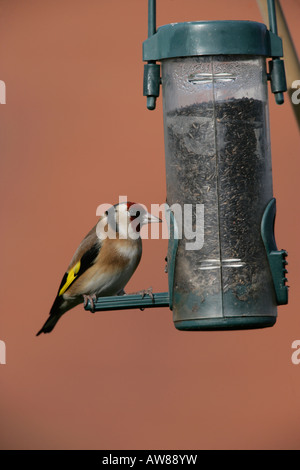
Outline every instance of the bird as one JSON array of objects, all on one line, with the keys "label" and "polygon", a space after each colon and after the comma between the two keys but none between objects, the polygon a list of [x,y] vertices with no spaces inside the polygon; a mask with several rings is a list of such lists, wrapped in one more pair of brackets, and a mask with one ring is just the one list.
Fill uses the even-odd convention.
[{"label": "bird", "polygon": [[[94,311],[94,301],[99,297],[125,294],[124,288],[132,276],[139,264],[142,254],[142,242],[140,234],[141,227],[149,223],[162,222],[161,219],[148,212],[143,205],[126,201],[111,206],[99,219],[97,223],[88,233],[77,248],[65,273],[60,284],[57,295],[54,301],[47,320],[35,336],[39,336],[42,333],[50,333],[63,314],[83,302],[85,307],[89,300]],[[151,290],[140,291],[143,297],[146,293],[151,294]]]}]

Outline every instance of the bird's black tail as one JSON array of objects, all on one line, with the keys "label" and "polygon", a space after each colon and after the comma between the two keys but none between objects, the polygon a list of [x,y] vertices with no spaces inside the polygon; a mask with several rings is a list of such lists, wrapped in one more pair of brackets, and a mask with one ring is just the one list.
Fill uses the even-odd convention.
[{"label": "bird's black tail", "polygon": [[37,336],[38,336],[42,333],[50,333],[53,329],[58,321],[62,315],[62,313],[60,314],[51,315],[45,323],[41,329],[36,335]]},{"label": "bird's black tail", "polygon": [[64,299],[61,297],[57,296],[51,309],[49,317],[41,329],[36,335],[37,336],[38,336],[42,333],[50,333],[53,329],[60,318],[66,310],[61,308],[63,303],[64,303]]}]

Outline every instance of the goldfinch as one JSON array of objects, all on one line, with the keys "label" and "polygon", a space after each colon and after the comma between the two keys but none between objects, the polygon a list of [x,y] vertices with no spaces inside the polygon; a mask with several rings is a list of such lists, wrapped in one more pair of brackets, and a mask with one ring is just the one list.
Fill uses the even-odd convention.
[{"label": "goldfinch", "polygon": [[90,301],[93,307],[95,298],[103,296],[110,296],[124,293],[123,289],[135,271],[140,261],[142,253],[142,243],[140,235],[141,226],[154,222],[162,222],[160,219],[147,212],[142,205],[129,202],[123,202],[113,206],[101,216],[98,222],[85,237],[77,249],[60,284],[56,298],[50,311],[49,317],[37,335],[51,332],[62,315],[80,303]]}]

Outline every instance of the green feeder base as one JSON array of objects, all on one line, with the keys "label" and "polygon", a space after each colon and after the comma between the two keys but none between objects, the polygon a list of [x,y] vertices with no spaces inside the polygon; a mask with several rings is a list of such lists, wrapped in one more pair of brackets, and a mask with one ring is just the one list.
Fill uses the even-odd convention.
[{"label": "green feeder base", "polygon": [[259,328],[272,327],[276,322],[276,316],[250,316],[246,317],[240,316],[241,317],[213,318],[208,318],[200,320],[199,319],[193,320],[175,321],[174,324],[177,329],[183,331],[193,331],[230,330],[253,329]]}]

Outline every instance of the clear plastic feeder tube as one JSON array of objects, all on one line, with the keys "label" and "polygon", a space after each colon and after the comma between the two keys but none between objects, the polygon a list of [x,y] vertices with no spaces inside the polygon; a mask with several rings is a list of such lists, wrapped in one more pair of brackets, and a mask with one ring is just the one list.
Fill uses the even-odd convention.
[{"label": "clear plastic feeder tube", "polygon": [[257,319],[276,318],[277,311],[274,287],[266,253],[261,236],[261,222],[264,211],[272,197],[272,177],[269,130],[268,105],[265,58],[260,56],[223,56],[219,55],[178,58],[162,60],[162,77],[167,193],[167,204],[179,204],[184,212],[186,204],[193,204],[193,228],[196,223],[196,204],[204,204],[204,242],[201,249],[187,251],[184,218],[176,220],[182,227],[182,238],[179,242],[174,275],[173,316],[176,327],[180,329],[201,329],[206,319],[217,320],[249,318],[248,327],[255,327]]}]

